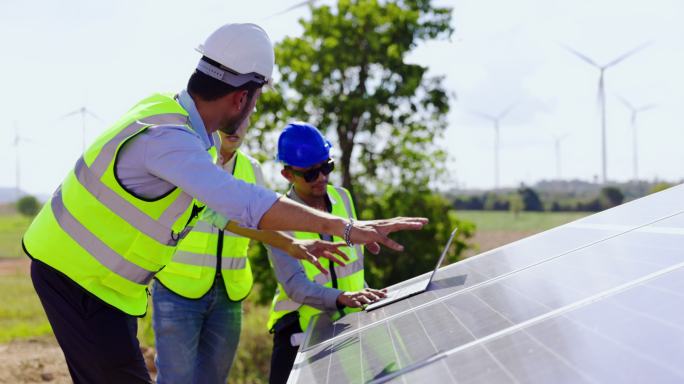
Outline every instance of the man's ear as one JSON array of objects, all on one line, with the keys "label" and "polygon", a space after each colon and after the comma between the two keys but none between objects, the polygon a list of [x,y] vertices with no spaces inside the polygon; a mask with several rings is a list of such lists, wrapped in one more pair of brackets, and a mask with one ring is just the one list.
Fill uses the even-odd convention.
[{"label": "man's ear", "polygon": [[248,100],[248,90],[238,90],[233,92],[232,92],[225,96],[226,100],[227,106],[231,111],[237,112],[241,111],[244,107]]},{"label": "man's ear", "polygon": [[281,171],[281,175],[290,183],[293,184],[294,182],[294,178],[292,174],[287,168],[283,168]]}]

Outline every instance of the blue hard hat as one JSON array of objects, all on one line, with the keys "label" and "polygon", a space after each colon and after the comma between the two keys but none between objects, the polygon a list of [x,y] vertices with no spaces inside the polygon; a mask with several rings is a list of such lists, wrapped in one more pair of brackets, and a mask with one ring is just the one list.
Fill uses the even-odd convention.
[{"label": "blue hard hat", "polygon": [[313,125],[303,122],[294,122],[288,124],[283,130],[278,139],[278,152],[275,159],[287,165],[306,168],[326,160],[330,157],[330,150],[332,146],[330,142],[324,138],[320,131]]}]

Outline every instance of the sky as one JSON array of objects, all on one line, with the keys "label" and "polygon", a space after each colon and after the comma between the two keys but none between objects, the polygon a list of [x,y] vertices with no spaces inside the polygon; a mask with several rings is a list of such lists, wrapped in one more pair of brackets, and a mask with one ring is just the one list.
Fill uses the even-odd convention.
[{"label": "sky", "polygon": [[[429,67],[429,75],[445,75],[445,86],[453,95],[446,133],[439,143],[449,152],[447,187],[486,188],[494,187],[494,132],[492,124],[475,113],[495,115],[514,105],[500,124],[500,186],[515,186],[559,177],[553,137],[564,137],[560,146],[560,177],[591,181],[601,176],[600,123],[597,105],[598,70],[569,53],[563,46],[571,47],[602,65],[645,43],[650,45],[605,72],[607,124],[607,171],[609,180],[626,181],[633,178],[633,139],[629,110],[619,101],[621,96],[637,106],[657,105],[638,115],[639,176],[643,179],[682,180],[684,125],[680,120],[684,97],[684,22],[684,2],[677,0],[590,0],[564,1],[542,0],[468,0],[434,2],[452,8],[454,33],[450,40],[421,43],[406,60]],[[193,49],[217,27],[228,22],[254,22],[264,27],[274,42],[302,33],[297,19],[309,16],[306,7],[278,14],[301,0],[252,0],[248,2],[204,0],[189,1],[100,0],[29,1],[3,0],[0,4],[0,85],[0,111],[5,118],[0,126],[0,187],[14,187],[18,152],[21,188],[31,193],[50,194],[73,166],[82,149],[82,120],[80,115],[62,117],[84,106],[99,118],[85,117],[86,141],[90,142],[136,102],[156,91],[176,92],[184,87],[200,56]],[[14,145],[16,129],[20,136],[18,147]]]}]

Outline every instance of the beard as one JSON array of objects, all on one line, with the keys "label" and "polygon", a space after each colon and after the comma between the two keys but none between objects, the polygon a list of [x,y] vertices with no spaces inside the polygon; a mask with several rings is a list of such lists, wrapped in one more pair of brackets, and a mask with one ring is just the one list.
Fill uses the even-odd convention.
[{"label": "beard", "polygon": [[239,128],[240,128],[244,121],[248,116],[250,111],[249,107],[251,104],[252,97],[250,97],[245,105],[238,115],[232,118],[227,119],[219,126],[219,130],[224,133],[228,135],[234,135]]}]

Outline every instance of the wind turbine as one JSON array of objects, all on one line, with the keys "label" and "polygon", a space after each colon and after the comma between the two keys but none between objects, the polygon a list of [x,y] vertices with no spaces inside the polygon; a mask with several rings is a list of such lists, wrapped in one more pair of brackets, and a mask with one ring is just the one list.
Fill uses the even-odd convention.
[{"label": "wind turbine", "polygon": [[557,180],[562,180],[561,167],[561,145],[562,141],[566,139],[570,135],[566,134],[560,135],[552,133],[554,140],[555,155],[556,165],[556,174]]},{"label": "wind turbine", "polygon": [[503,118],[512,110],[517,103],[513,103],[497,115],[492,115],[476,111],[472,111],[471,113],[484,119],[488,120],[493,123],[494,131],[495,135],[494,140],[494,168],[495,190],[499,190],[499,149],[500,123]]},{"label": "wind turbine", "polygon": [[619,56],[606,64],[602,65],[597,64],[594,60],[572,48],[563,44],[563,47],[571,53],[583,61],[596,68],[599,69],[600,73],[598,84],[598,100],[601,117],[601,126],[602,170],[602,181],[605,185],[607,181],[607,170],[606,139],[606,116],[605,93],[605,88],[604,75],[606,70],[615,66],[629,57],[651,44],[651,42],[647,42]]},{"label": "wind turbine", "polygon": [[102,123],[103,120],[92,112],[91,110],[84,106],[76,110],[66,114],[59,119],[65,119],[72,116],[80,114],[82,122],[82,151],[85,152],[86,142],[86,116],[89,115]]},{"label": "wind turbine", "polygon": [[631,114],[631,119],[630,117],[632,131],[633,135],[633,168],[634,180],[638,182],[638,147],[637,130],[637,126],[636,122],[638,113],[652,109],[657,105],[653,104],[644,105],[640,107],[636,107],[626,99],[622,97],[618,96],[619,100],[630,110]]},{"label": "wind turbine", "polygon": [[15,137],[12,145],[15,149],[15,154],[16,158],[15,163],[15,189],[16,199],[19,199],[20,195],[20,184],[21,178],[20,171],[21,173],[20,160],[20,146],[21,142],[31,142],[32,140],[25,138],[20,135],[19,126],[15,120],[14,124],[15,132]]}]

